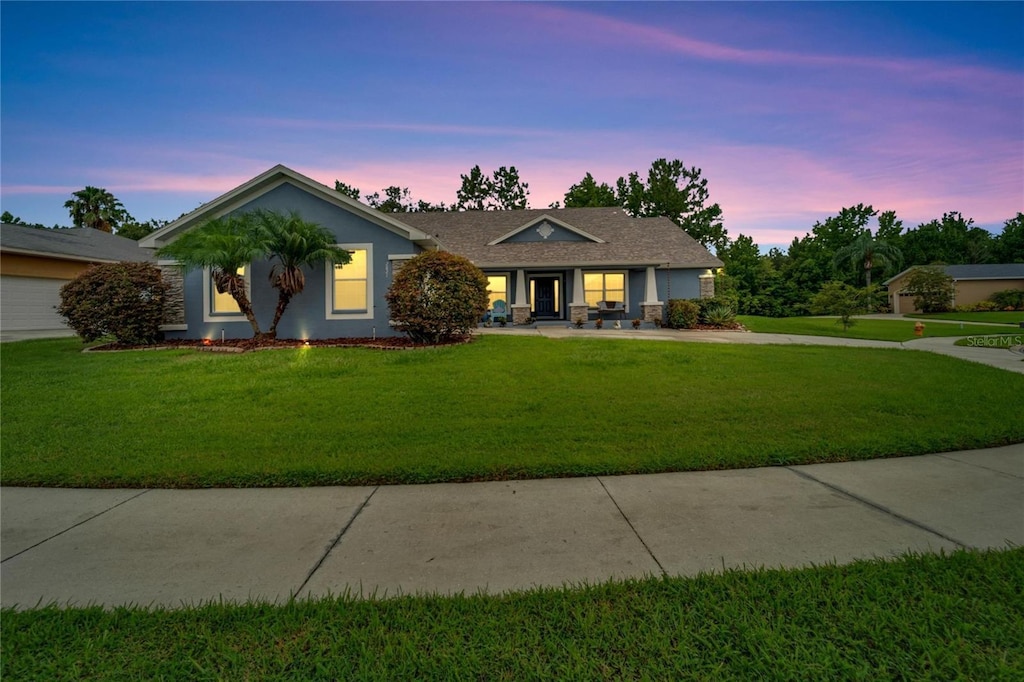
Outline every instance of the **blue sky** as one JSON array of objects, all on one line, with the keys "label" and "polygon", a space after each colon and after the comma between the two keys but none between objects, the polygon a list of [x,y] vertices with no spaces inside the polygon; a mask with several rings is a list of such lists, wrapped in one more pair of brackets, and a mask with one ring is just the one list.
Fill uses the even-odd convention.
[{"label": "blue sky", "polygon": [[730,236],[747,233],[763,246],[784,245],[842,207],[862,202],[896,211],[909,227],[956,210],[995,231],[1024,206],[1024,3],[65,3],[2,2],[0,14],[0,204],[29,222],[68,224],[63,202],[84,185],[105,186],[139,219],[173,219],[280,162],[329,185],[337,178],[371,193],[391,184],[408,186],[416,199],[452,202],[462,174],[478,163],[486,170],[513,164],[530,185],[530,207],[546,207],[588,172],[608,183],[663,156],[702,168]]}]

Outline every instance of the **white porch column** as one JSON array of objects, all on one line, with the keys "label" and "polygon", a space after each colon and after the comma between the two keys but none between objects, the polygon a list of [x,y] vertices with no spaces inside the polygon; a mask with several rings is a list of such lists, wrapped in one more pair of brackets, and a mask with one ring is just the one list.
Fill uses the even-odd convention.
[{"label": "white porch column", "polygon": [[658,299],[658,295],[655,268],[653,265],[646,268],[646,279],[644,304],[651,305],[662,305],[662,302]]},{"label": "white porch column", "polygon": [[521,269],[516,271],[516,283],[515,300],[511,307],[513,320],[513,324],[524,324],[530,316],[530,304],[527,300],[526,291],[526,282],[525,271]]},{"label": "white porch column", "polygon": [[582,269],[578,267],[573,270],[573,290],[572,301],[569,306],[569,321],[575,323],[585,323],[589,317],[589,308],[586,302],[583,281]]},{"label": "white porch column", "polygon": [[578,268],[574,268],[573,281],[573,293],[571,306],[585,306],[586,304],[584,293],[582,270]]}]

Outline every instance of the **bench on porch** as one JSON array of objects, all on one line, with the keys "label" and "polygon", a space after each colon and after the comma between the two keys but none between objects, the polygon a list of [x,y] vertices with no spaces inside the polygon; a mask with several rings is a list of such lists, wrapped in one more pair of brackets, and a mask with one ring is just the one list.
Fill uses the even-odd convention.
[{"label": "bench on porch", "polygon": [[625,309],[624,302],[618,301],[598,301],[597,306],[597,313],[600,318],[607,314],[613,314],[617,313],[621,315],[625,315]]}]

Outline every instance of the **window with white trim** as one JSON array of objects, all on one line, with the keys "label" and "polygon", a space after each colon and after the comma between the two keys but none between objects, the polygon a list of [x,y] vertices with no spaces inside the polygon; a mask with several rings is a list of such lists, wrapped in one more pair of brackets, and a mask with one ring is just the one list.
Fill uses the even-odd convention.
[{"label": "window with white trim", "polygon": [[[204,302],[203,310],[205,322],[226,321],[232,321],[236,319],[245,319],[235,299],[227,292],[218,292],[211,273],[210,268],[204,268],[203,274],[204,278],[203,284]],[[238,267],[237,274],[245,278],[246,293],[251,297],[250,280],[250,271],[249,266]]]},{"label": "window with white trim", "polygon": [[326,315],[328,319],[367,319],[373,316],[373,291],[372,244],[340,245],[351,254],[350,263],[333,265],[328,267],[326,299]]},{"label": "window with white trim", "polygon": [[583,274],[585,299],[589,307],[596,308],[599,301],[613,301],[626,302],[626,272],[588,272]]}]

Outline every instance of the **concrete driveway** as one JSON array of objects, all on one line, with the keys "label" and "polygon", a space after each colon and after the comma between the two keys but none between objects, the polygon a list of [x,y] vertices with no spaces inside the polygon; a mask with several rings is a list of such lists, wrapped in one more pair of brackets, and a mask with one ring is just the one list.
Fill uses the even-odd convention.
[{"label": "concrete driveway", "polygon": [[649,575],[687,575],[736,567],[787,567],[969,547],[985,548],[1024,544],[1024,448],[1024,444],[995,449],[861,462],[709,472],[433,485],[283,489],[145,490],[0,488],[0,600],[4,607],[30,608],[40,604],[164,605],[174,607],[216,599],[281,601],[350,591],[357,594],[490,592]]}]

